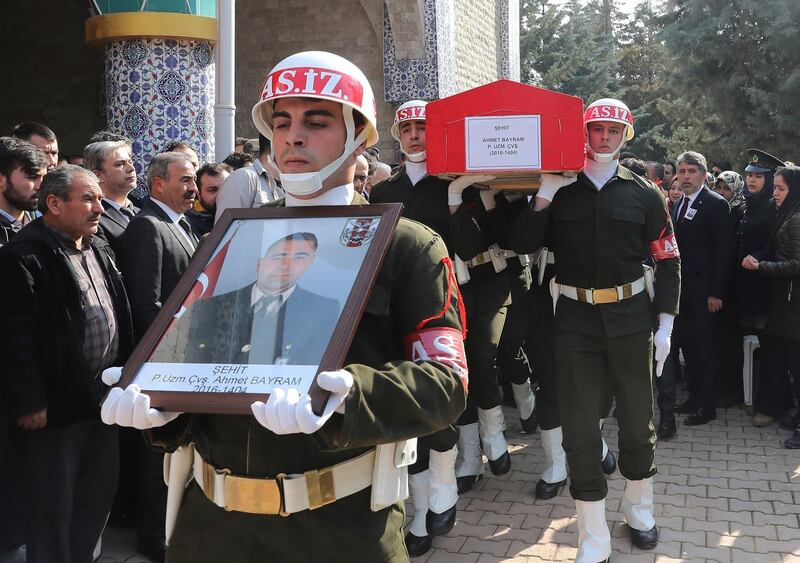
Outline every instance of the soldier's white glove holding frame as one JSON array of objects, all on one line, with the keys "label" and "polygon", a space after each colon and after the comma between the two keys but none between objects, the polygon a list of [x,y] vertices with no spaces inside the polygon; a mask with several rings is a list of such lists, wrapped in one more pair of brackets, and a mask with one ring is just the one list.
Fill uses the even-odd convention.
[{"label": "soldier's white glove holding frame", "polygon": [[536,195],[540,198],[551,203],[559,189],[560,189],[577,181],[577,176],[568,177],[558,174],[542,174],[540,180],[540,186]]},{"label": "soldier's white glove holding frame", "polygon": [[354,382],[352,374],[343,370],[320,372],[317,377],[318,385],[331,393],[322,414],[318,416],[312,411],[311,398],[308,394],[300,394],[298,390],[293,388],[286,390],[278,388],[273,390],[266,403],[260,401],[254,402],[251,406],[254,416],[259,423],[270,431],[280,435],[298,433],[312,434],[321,428],[335,412],[344,413],[344,401]]},{"label": "soldier's white glove holding frame", "polygon": [[[108,425],[116,425],[144,430],[163,426],[176,418],[183,413],[171,412],[164,412],[150,407],[150,396],[142,392],[138,385],[131,384],[124,390],[116,386],[111,389],[101,407],[101,420]],[[104,370],[101,377],[105,385],[115,385],[121,377],[122,367],[111,367]]]},{"label": "soldier's white glove holding frame", "polygon": [[660,377],[666,360],[669,355],[671,347],[671,336],[675,316],[667,313],[660,313],[658,316],[659,322],[659,326],[654,335],[654,339],[656,367],[656,377]]}]

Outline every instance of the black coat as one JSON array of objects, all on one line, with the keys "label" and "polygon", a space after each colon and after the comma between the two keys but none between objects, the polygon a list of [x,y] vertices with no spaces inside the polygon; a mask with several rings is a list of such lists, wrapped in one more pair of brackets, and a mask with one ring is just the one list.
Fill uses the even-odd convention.
[{"label": "black coat", "polygon": [[[102,204],[105,210],[103,214],[100,218],[100,226],[101,230],[97,233],[106,240],[118,255],[120,252],[119,239],[125,231],[131,220],[107,201],[102,199]],[[141,210],[137,207],[132,205],[132,211],[136,214]]]},{"label": "black coat", "polygon": [[120,240],[121,267],[125,277],[125,285],[129,296],[137,341],[142,337],[175,287],[186,268],[193,253],[194,249],[180,232],[180,227],[171,222],[166,213],[154,201],[147,201],[137,216],[131,221]]},{"label": "black coat", "polygon": [[[0,321],[7,331],[0,341],[0,353],[4,359],[3,380],[3,393],[8,393],[12,415],[30,414],[48,408],[48,426],[60,426],[99,417],[99,403],[108,389],[90,369],[83,355],[85,312],[77,280],[61,243],[43,224],[43,219],[39,218],[22,229],[12,242],[0,249],[0,294],[2,298]],[[130,311],[121,275],[115,264],[113,251],[103,239],[94,236],[91,246],[105,274],[109,292],[114,304],[119,332],[119,354],[113,365],[121,365],[131,351],[133,342]]]},{"label": "black coat", "polygon": [[746,270],[740,266],[742,261],[747,255],[752,255],[760,259],[767,258],[769,251],[769,241],[771,233],[775,225],[776,209],[773,201],[766,195],[758,194],[747,199],[737,235],[737,264],[740,313],[749,317],[766,315],[768,306],[768,298],[769,290],[767,280],[756,271]]},{"label": "black coat", "polygon": [[[775,235],[773,254],[768,260],[761,261],[757,273],[769,282],[769,302],[767,332],[800,343],[800,207],[780,227]],[[798,287],[793,287],[796,281]]]},{"label": "black coat", "polygon": [[703,308],[707,308],[707,298],[711,296],[723,299],[726,294],[728,284],[734,264],[734,234],[730,217],[730,207],[725,199],[704,186],[689,208],[695,210],[692,219],[688,218],[689,214],[679,223],[678,218],[685,196],[678,200],[672,210],[672,217],[681,258],[681,303],[693,303]]}]

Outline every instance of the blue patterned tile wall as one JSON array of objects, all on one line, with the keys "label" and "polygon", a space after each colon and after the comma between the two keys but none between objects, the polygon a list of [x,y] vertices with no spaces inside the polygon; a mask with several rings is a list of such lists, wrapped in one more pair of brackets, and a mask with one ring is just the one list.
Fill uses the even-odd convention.
[{"label": "blue patterned tile wall", "polygon": [[206,41],[182,41],[166,39],[135,39],[110,43],[105,50],[105,106],[109,130],[126,136],[132,140],[135,164],[140,180],[134,195],[141,197],[147,190],[144,171],[151,158],[172,140],[183,140],[197,151],[201,163],[214,160],[214,132],[213,128],[215,75],[213,47]]},{"label": "blue patterned tile wall", "polygon": [[384,3],[384,94],[386,102],[393,102],[397,104],[413,99],[433,100],[439,97],[437,54],[436,0],[425,0],[424,7],[425,58],[417,59],[397,59],[395,55],[394,38],[392,32],[387,8]]}]

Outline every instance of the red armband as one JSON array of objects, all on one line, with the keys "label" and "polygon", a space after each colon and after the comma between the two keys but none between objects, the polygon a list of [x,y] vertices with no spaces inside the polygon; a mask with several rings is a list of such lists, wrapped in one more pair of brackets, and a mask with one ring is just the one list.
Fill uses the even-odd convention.
[{"label": "red armband", "polygon": [[444,364],[456,372],[466,391],[468,387],[468,370],[464,345],[461,331],[451,327],[431,327],[408,334],[404,339],[404,353],[406,359],[414,362],[435,361]]},{"label": "red armband", "polygon": [[679,253],[677,241],[673,232],[669,234],[649,243],[652,256],[655,261],[660,261],[679,257]]}]

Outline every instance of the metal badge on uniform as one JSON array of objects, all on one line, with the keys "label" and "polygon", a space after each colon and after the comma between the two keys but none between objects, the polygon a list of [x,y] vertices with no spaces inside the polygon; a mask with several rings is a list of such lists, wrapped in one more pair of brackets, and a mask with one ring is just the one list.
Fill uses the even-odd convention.
[{"label": "metal badge on uniform", "polygon": [[692,220],[695,215],[697,211],[697,210],[693,208],[688,208],[684,217],[685,220]]}]

